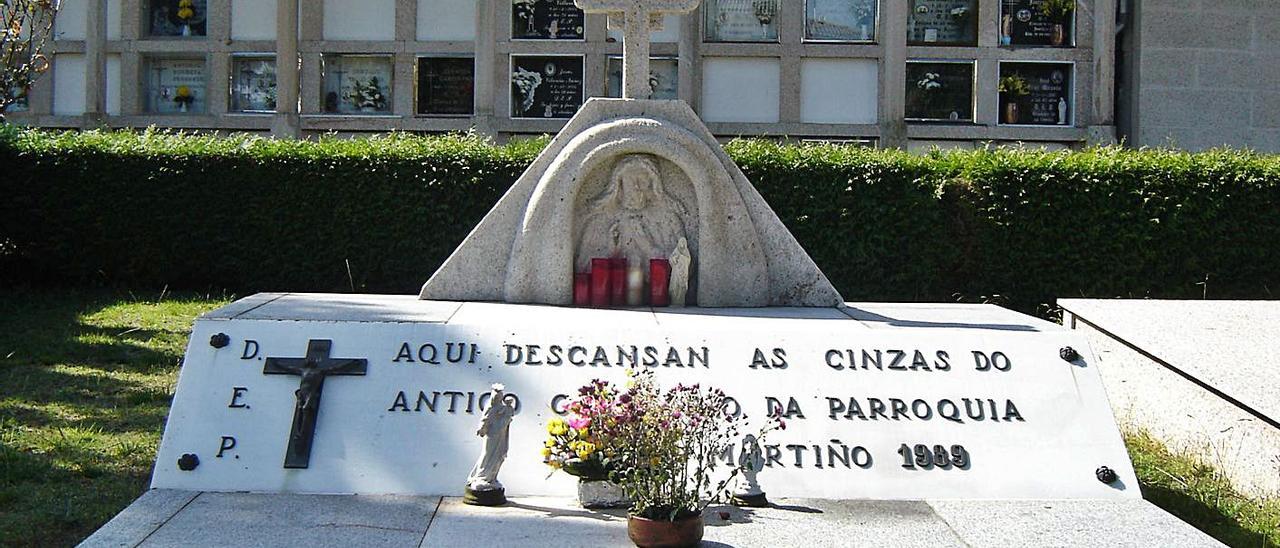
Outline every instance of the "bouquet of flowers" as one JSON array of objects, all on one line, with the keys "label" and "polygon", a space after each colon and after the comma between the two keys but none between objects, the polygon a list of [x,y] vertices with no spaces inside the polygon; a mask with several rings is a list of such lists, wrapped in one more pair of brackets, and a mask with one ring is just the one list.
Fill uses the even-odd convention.
[{"label": "bouquet of flowers", "polygon": [[1030,89],[1028,81],[1023,76],[1015,74],[1003,77],[999,80],[998,93],[1016,97],[1026,96],[1030,94]]},{"label": "bouquet of flowers", "polygon": [[347,98],[357,109],[366,110],[378,111],[386,109],[387,101],[385,96],[381,91],[379,79],[375,76],[370,78],[367,83],[363,83],[358,79],[354,79],[350,92],[347,94]]},{"label": "bouquet of flowers", "polygon": [[195,99],[193,92],[189,87],[184,85],[185,86],[178,86],[172,100],[178,105],[181,112],[187,112]]},{"label": "bouquet of flowers", "polygon": [[614,469],[616,449],[613,445],[621,411],[631,399],[630,394],[622,393],[605,381],[596,380],[579,389],[579,396],[567,404],[568,418],[552,418],[547,425],[548,437],[542,452],[545,463],[555,470],[560,470],[585,480],[607,480]]}]

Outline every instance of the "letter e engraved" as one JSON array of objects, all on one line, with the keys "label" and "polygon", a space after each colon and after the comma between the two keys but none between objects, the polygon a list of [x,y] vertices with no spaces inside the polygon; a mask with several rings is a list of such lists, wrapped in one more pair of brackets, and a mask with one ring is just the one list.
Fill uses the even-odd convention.
[{"label": "letter e engraved", "polygon": [[250,406],[242,401],[242,397],[247,393],[248,389],[247,387],[233,387],[233,391],[230,402],[228,406],[230,408],[250,409]]}]

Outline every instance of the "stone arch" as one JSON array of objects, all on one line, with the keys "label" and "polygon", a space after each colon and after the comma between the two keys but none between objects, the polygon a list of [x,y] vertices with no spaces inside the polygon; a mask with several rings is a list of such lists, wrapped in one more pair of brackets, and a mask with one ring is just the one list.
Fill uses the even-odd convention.
[{"label": "stone arch", "polygon": [[540,303],[564,305],[572,304],[575,205],[588,173],[627,154],[649,154],[678,166],[692,184],[697,205],[697,231],[699,254],[696,266],[698,306],[766,306],[770,301],[768,265],[755,225],[729,171],[706,142],[684,128],[661,120],[642,117],[619,119],[599,124],[574,137],[548,167],[532,194],[511,249],[504,287],[504,299],[508,302]]}]

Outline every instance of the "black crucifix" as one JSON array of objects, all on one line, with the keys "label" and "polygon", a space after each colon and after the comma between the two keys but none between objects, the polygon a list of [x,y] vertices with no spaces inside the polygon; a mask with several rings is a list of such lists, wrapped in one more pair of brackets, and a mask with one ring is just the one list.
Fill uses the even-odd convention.
[{"label": "black crucifix", "polygon": [[330,358],[332,340],[310,340],[305,358],[266,358],[263,373],[270,375],[297,375],[301,377],[299,387],[295,392],[296,399],[292,425],[285,456],[284,469],[308,469],[310,455],[325,377],[333,375],[364,376],[367,371],[367,359]]}]

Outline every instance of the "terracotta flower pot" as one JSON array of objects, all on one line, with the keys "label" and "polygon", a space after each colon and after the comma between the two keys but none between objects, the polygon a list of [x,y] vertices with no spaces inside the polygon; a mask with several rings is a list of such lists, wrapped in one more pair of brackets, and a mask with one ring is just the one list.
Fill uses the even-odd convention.
[{"label": "terracotta flower pot", "polygon": [[701,542],[704,534],[704,523],[702,515],[696,514],[675,521],[653,520],[636,516],[628,516],[628,529],[629,537],[636,546],[643,548],[674,548],[696,546]]},{"label": "terracotta flower pot", "polygon": [[1065,25],[1061,24],[1055,24],[1053,27],[1051,37],[1051,44],[1056,47],[1061,46],[1065,43],[1066,34],[1065,33]]},{"label": "terracotta flower pot", "polygon": [[1017,102],[1006,102],[1003,114],[1005,124],[1016,124],[1019,120],[1019,108]]}]

